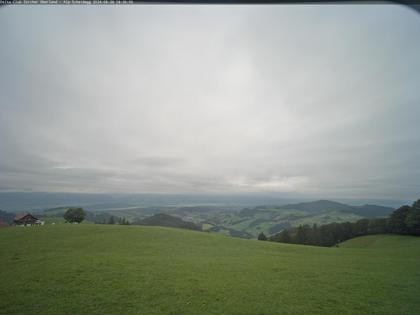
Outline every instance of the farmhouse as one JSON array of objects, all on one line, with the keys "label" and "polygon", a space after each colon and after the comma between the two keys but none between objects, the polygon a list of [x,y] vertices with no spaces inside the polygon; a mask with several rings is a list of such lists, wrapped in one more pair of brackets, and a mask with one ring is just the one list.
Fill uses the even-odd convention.
[{"label": "farmhouse", "polygon": [[14,220],[14,225],[25,226],[39,225],[43,225],[44,222],[35,217],[29,213],[23,213],[25,214],[17,215]]}]

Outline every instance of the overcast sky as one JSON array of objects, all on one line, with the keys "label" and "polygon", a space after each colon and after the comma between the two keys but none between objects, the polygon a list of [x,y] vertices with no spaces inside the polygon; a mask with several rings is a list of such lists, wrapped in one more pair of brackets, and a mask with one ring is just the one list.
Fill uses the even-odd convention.
[{"label": "overcast sky", "polygon": [[420,15],[407,8],[393,5],[243,6],[149,6],[26,6],[4,7],[0,9],[0,191],[137,192],[204,193],[271,192],[345,198],[419,198],[420,191]]}]

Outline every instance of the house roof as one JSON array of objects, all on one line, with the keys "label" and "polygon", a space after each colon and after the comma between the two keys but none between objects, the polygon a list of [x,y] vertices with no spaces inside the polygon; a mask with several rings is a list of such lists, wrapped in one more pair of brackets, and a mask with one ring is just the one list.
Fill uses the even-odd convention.
[{"label": "house roof", "polygon": [[19,214],[15,216],[14,220],[16,221],[20,220],[29,215],[30,216],[35,219],[38,220],[38,218],[34,217],[34,216],[27,212],[26,212]]}]

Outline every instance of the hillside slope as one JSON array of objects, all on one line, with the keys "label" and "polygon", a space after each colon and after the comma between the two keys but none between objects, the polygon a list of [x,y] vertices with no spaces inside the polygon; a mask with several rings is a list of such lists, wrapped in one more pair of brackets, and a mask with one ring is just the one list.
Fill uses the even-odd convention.
[{"label": "hillside slope", "polygon": [[[0,272],[0,312],[4,314],[359,314],[419,314],[420,275],[418,271],[419,251],[401,249],[398,254],[372,249],[338,248],[325,248],[274,243],[225,237],[221,235],[178,229],[136,226],[90,225],[64,225],[0,229],[0,264],[4,272]],[[420,247],[420,237],[416,241]]]},{"label": "hillside slope", "polygon": [[319,200],[317,201],[285,205],[278,208],[283,209],[293,209],[311,212],[312,213],[316,213],[322,211],[338,211],[358,215],[369,218],[380,217],[385,217],[389,215],[394,209],[389,207],[374,205],[351,206],[337,202],[326,200]]},{"label": "hillside slope", "polygon": [[327,200],[318,200],[318,201],[290,204],[279,206],[259,206],[252,208],[245,208],[238,212],[222,213],[214,213],[204,218],[201,223],[205,223],[206,229],[212,232],[222,233],[226,235],[237,236],[247,238],[256,238],[258,234],[262,232],[268,235],[273,235],[280,232],[284,229],[306,224],[311,225],[316,224],[320,225],[332,223],[354,222],[363,218],[368,218],[387,217],[393,210],[393,208],[381,206],[373,205],[352,206]]},{"label": "hillside slope", "polygon": [[136,224],[147,226],[157,226],[166,227],[181,228],[195,230],[201,230],[201,227],[195,224],[195,223],[184,221],[181,219],[177,217],[171,216],[167,214],[162,213],[158,213],[158,214],[153,215],[142,220],[137,221]]},{"label": "hillside slope", "polygon": [[415,236],[395,235],[389,234],[384,235],[371,235],[353,238],[342,243],[339,246],[343,248],[361,248],[376,249],[398,251],[406,251],[411,250],[420,253],[420,238]]}]

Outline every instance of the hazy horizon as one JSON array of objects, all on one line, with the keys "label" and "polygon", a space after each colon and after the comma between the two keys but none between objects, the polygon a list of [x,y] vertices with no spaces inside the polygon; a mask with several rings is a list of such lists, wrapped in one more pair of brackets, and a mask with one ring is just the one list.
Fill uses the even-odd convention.
[{"label": "hazy horizon", "polygon": [[102,210],[108,208],[117,209],[115,208],[127,209],[131,207],[137,207],[142,208],[155,207],[164,209],[166,207],[210,207],[227,208],[224,210],[240,209],[258,206],[277,206],[323,200],[327,200],[355,206],[362,206],[368,204],[396,208],[406,204],[411,204],[416,200],[385,199],[330,198],[325,196],[285,196],[280,194],[264,193],[210,194],[163,194],[153,193],[147,194],[135,193],[88,193],[36,192],[0,192],[0,210],[16,212],[14,211],[43,210],[58,207],[84,207]]},{"label": "hazy horizon", "polygon": [[166,6],[140,5],[136,6],[73,6],[5,7],[0,10],[0,145],[0,192],[29,191],[90,193],[124,193],[277,195],[282,198],[384,200],[417,200],[420,196],[420,135],[418,126],[420,90],[420,14],[399,5],[211,6]]}]

